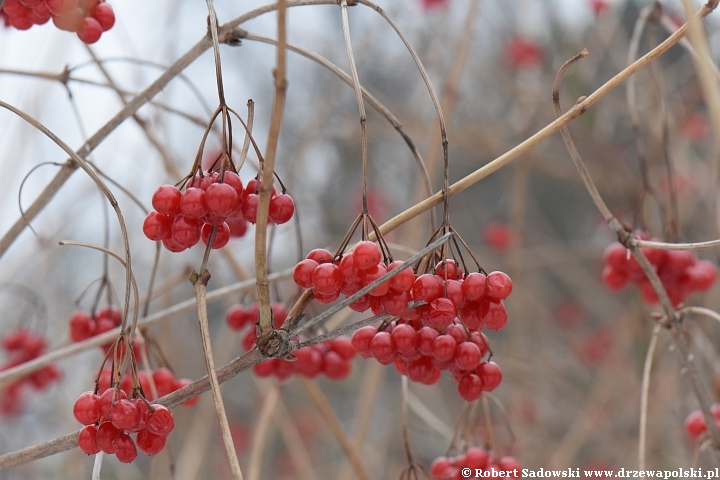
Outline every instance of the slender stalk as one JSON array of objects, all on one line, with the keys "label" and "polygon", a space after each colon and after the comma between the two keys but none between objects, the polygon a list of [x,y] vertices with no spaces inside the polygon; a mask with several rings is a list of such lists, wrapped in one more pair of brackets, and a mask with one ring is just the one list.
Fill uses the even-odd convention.
[{"label": "slender stalk", "polygon": [[208,324],[206,296],[207,283],[210,275],[205,269],[201,277],[195,273],[191,274],[191,279],[196,298],[203,350],[211,388],[222,433],[223,441],[230,464],[233,476],[237,480],[242,480],[243,478],[237,457],[226,414],[217,376],[213,357]]},{"label": "slender stalk", "polygon": [[270,305],[270,291],[267,276],[267,233],[270,199],[273,186],[273,180],[274,170],[287,89],[286,68],[286,20],[287,0],[278,0],[277,18],[278,26],[278,42],[276,67],[273,72],[275,88],[275,94],[264,162],[261,164],[262,172],[262,180],[260,185],[255,236],[255,264],[257,284],[259,313],[258,334],[259,346],[263,344],[260,339],[270,337],[273,331],[272,311]]},{"label": "slender stalk", "polygon": [[639,436],[639,451],[638,470],[644,470],[646,466],[646,449],[647,427],[647,415],[649,395],[650,378],[655,350],[657,345],[658,336],[661,328],[658,322],[653,329],[644,364],[641,391],[640,427]]},{"label": "slender stalk", "polygon": [[[572,159],[596,207],[617,235],[619,240],[627,247],[642,269],[657,295],[665,314],[665,321],[661,324],[671,330],[683,367],[683,372],[687,374],[690,385],[699,404],[712,438],[716,455],[720,456],[720,433],[713,419],[707,393],[691,354],[677,314],[664,286],[655,270],[643,252],[633,240],[635,236],[625,230],[617,219],[612,214],[599,193],[571,138],[567,126],[562,126],[561,134]],[[559,101],[559,90],[562,77],[565,71],[571,64],[587,55],[587,49],[565,63],[558,72],[553,89],[553,101],[556,114],[560,119],[562,113]]]}]

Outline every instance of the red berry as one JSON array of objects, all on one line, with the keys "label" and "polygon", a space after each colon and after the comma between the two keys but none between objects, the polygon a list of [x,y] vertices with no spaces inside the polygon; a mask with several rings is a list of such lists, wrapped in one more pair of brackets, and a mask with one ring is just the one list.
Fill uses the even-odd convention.
[{"label": "red berry", "polygon": [[484,302],[479,305],[478,312],[487,308],[487,310],[481,317],[483,324],[488,328],[492,330],[499,330],[503,328],[507,322],[508,318],[504,303],[501,301],[497,302]]},{"label": "red berry", "polygon": [[98,447],[105,453],[110,454],[114,454],[118,448],[115,441],[120,435],[121,433],[111,422],[107,421],[101,423],[97,429],[96,439]]},{"label": "red berry", "polygon": [[181,247],[175,243],[175,241],[170,237],[171,238],[166,238],[162,240],[162,243],[165,248],[169,251],[174,253],[178,253],[183,251],[186,250],[186,247]]},{"label": "red berry", "polygon": [[158,241],[162,240],[170,235],[171,231],[172,222],[171,218],[166,215],[161,214],[157,212],[150,212],[144,221],[143,226],[143,232],[147,238],[154,241]]},{"label": "red berry", "polygon": [[75,342],[83,341],[95,335],[96,333],[96,327],[95,322],[86,312],[75,312],[70,319],[70,337]]},{"label": "red berry", "polygon": [[115,453],[118,460],[123,463],[130,463],[136,459],[137,455],[137,450],[135,444],[130,436],[126,434],[122,434],[114,441],[117,446],[117,450]]},{"label": "red berry", "polygon": [[434,346],[434,342],[437,337],[438,339],[439,333],[435,330],[428,327],[423,327],[417,331],[417,346],[418,350],[422,355],[429,356],[433,356]]},{"label": "red berry", "polygon": [[[176,382],[174,390],[175,391],[185,387],[192,383],[192,379],[181,379]],[[197,396],[182,403],[182,406],[187,407],[191,407],[195,405],[199,402],[200,398],[201,397]]]},{"label": "red berry", "polygon": [[345,378],[351,373],[351,365],[349,361],[344,359],[334,351],[329,351],[325,353],[323,361],[323,373],[329,378],[333,380],[340,380]]},{"label": "red berry", "polygon": [[201,231],[201,238],[204,244],[207,245],[213,228],[217,228],[214,238],[213,237],[212,249],[218,249],[224,247],[229,242],[230,236],[230,229],[226,223],[221,223],[219,226],[215,227],[211,225],[205,224]]},{"label": "red berry", "polygon": [[626,285],[628,281],[628,275],[624,270],[620,270],[610,265],[605,265],[602,272],[602,279],[605,284],[609,289],[614,291],[622,289]]},{"label": "red berry", "polygon": [[512,291],[512,282],[509,276],[503,272],[495,271],[488,274],[486,291],[488,297],[498,300],[502,300],[508,297]]},{"label": "red berry", "polygon": [[146,429],[139,432],[137,436],[137,447],[144,453],[148,455],[154,455],[160,453],[163,449],[166,443],[166,437],[154,434]]},{"label": "red berry", "polygon": [[396,353],[396,348],[390,334],[386,332],[377,332],[370,342],[370,349],[373,357],[381,363],[381,364],[388,365],[395,359]]},{"label": "red berry", "polygon": [[246,325],[248,318],[246,310],[243,306],[239,305],[235,305],[229,309],[226,315],[226,320],[229,327],[234,330],[240,330]]},{"label": "red berry", "polygon": [[429,303],[443,295],[443,286],[440,279],[434,275],[428,274],[424,274],[417,277],[412,287],[413,297],[416,301],[425,301]]},{"label": "red berry", "polygon": [[195,220],[187,218],[183,216],[177,216],[174,221],[171,229],[172,239],[178,247],[189,248],[195,245],[201,239],[201,232],[199,223]]},{"label": "red berry", "polygon": [[157,212],[168,215],[172,215],[178,212],[183,195],[178,188],[172,185],[161,185],[155,192],[152,197],[152,206]]},{"label": "red berry", "polygon": [[175,390],[175,378],[173,373],[169,369],[165,367],[161,367],[153,372],[152,375],[153,380],[156,386],[157,392],[160,397],[167,395]]},{"label": "red berry", "polygon": [[707,426],[705,422],[703,414],[699,409],[690,413],[686,419],[684,425],[685,425],[685,429],[688,435],[693,438],[697,438],[698,437],[707,430]]},{"label": "red berry", "polygon": [[[411,300],[410,294],[407,292],[397,292],[392,290],[388,292],[381,298],[382,304],[386,312],[392,315],[401,315],[407,309],[409,301]],[[376,289],[370,292],[371,296]]]},{"label": "red berry", "polygon": [[352,345],[359,355],[364,358],[369,358],[372,356],[371,349],[371,342],[377,332],[377,328],[370,326],[366,326],[356,331],[355,331],[351,339]]},{"label": "red berry", "polygon": [[374,242],[366,241],[360,241],[353,251],[353,254],[356,267],[360,270],[366,270],[375,266],[380,262],[382,257],[380,249]]},{"label": "red berry", "polygon": [[228,226],[230,230],[230,236],[233,238],[238,238],[244,236],[247,231],[248,223],[242,215],[241,213],[236,213],[238,214],[226,217],[225,222]]},{"label": "red berry", "polygon": [[453,359],[457,345],[456,340],[450,335],[439,335],[434,341],[432,354],[439,362],[448,362]]},{"label": "red berry", "polygon": [[[387,273],[387,269],[385,265],[380,263],[374,267],[363,270],[361,273],[362,282],[363,286],[367,286],[376,281]],[[369,295],[376,297],[381,297],[388,293],[390,286],[389,282],[385,281],[370,291]]]},{"label": "red berry", "polygon": [[153,405],[154,411],[150,415],[147,421],[147,430],[157,435],[166,436],[174,429],[174,419],[171,412],[165,407],[161,405]]},{"label": "red berry", "polygon": [[455,354],[455,361],[458,367],[462,370],[468,371],[473,370],[479,365],[482,357],[480,348],[472,342],[465,342],[458,344]]},{"label": "red berry", "polygon": [[80,395],[75,402],[73,408],[73,413],[75,417],[81,424],[86,425],[94,424],[100,419],[101,415],[99,405],[99,397],[89,390]]},{"label": "red berry", "polygon": [[333,255],[328,251],[324,249],[314,249],[305,257],[308,259],[315,260],[319,264],[333,262]]},{"label": "red berry", "polygon": [[294,201],[288,194],[280,194],[272,197],[270,201],[269,210],[269,220],[274,223],[279,224],[283,224],[289,221],[293,216],[295,209]]},{"label": "red berry", "polygon": [[[411,267],[405,267],[402,272],[398,274],[389,281],[391,289],[398,292],[409,292],[412,288],[416,277]],[[398,260],[391,263],[388,267],[388,272],[400,267],[404,263]]]},{"label": "red berry", "polygon": [[457,315],[457,309],[454,303],[450,299],[441,297],[433,300],[430,304],[429,314],[427,320],[428,326],[435,327],[444,327],[450,325]]},{"label": "red berry", "polygon": [[119,400],[111,410],[110,419],[113,425],[120,430],[131,430],[136,427],[140,420],[140,413],[134,404],[128,400]]},{"label": "red berry", "polygon": [[313,284],[312,279],[313,273],[318,266],[318,262],[309,258],[300,262],[294,267],[293,274],[293,281],[299,286],[303,288],[312,288]]},{"label": "red berry", "polygon": [[80,431],[78,437],[78,445],[82,451],[88,455],[94,455],[100,452],[101,450],[97,443],[96,437],[97,433],[97,429],[95,425],[85,425]]},{"label": "red berry", "polygon": [[204,190],[200,188],[190,187],[182,194],[179,204],[180,211],[186,218],[199,219],[206,215],[208,212],[206,201],[206,194]]},{"label": "red berry", "polygon": [[111,408],[113,404],[122,399],[126,399],[128,397],[124,391],[113,388],[109,388],[100,395],[99,404],[100,411],[102,415],[108,422],[111,418]]},{"label": "red berry", "polygon": [[461,288],[466,299],[473,301],[480,300],[485,295],[486,289],[487,278],[484,274],[475,272],[476,273],[470,273],[463,281]]},{"label": "red berry", "polygon": [[208,212],[222,217],[226,217],[234,213],[239,205],[239,199],[237,193],[234,188],[227,184],[220,184],[216,183],[209,186],[205,192],[205,199]]},{"label": "red berry", "polygon": [[312,285],[314,290],[323,295],[333,295],[339,292],[342,281],[342,276],[337,265],[330,263],[324,263],[315,268],[312,274]]},{"label": "red berry", "polygon": [[455,261],[451,259],[446,259],[446,260],[438,262],[435,267],[435,274],[439,276],[444,280],[446,280],[462,278],[462,268],[458,267]]},{"label": "red berry", "polygon": [[411,351],[417,349],[417,331],[408,325],[406,324],[400,324],[395,327],[391,333],[391,336],[396,346],[397,351],[400,353]]},{"label": "red berry", "polygon": [[458,384],[458,392],[461,398],[466,401],[469,402],[476,400],[481,396],[483,389],[483,382],[480,376],[472,373],[468,373],[461,378]]},{"label": "red berry", "polygon": [[345,360],[351,360],[354,358],[356,351],[354,347],[350,338],[343,336],[327,341],[328,348],[332,351],[336,352],[341,357]]},{"label": "red berry", "polygon": [[490,361],[481,363],[477,368],[477,373],[482,380],[483,386],[483,390],[487,391],[491,391],[498,387],[502,380],[502,373],[499,367],[495,362]]},{"label": "red berry", "polygon": [[254,193],[249,193],[245,198],[242,204],[242,209],[241,211],[244,218],[250,223],[255,224],[257,220],[257,213],[259,202],[259,196]]},{"label": "red berry", "polygon": [[434,366],[430,357],[423,356],[407,365],[407,376],[413,381],[422,383],[425,380],[432,375]]}]

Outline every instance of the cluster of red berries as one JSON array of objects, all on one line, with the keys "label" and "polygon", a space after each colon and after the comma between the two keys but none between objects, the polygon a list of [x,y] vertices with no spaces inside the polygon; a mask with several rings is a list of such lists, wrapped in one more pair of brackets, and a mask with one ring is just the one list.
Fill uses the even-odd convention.
[{"label": "cluster of red berries", "polygon": [[[433,273],[418,275],[409,267],[349,305],[351,309],[362,313],[370,308],[375,315],[383,313],[402,316],[404,320],[417,320],[426,326],[442,328],[451,325],[458,315],[470,330],[479,330],[485,326],[493,330],[500,330],[507,323],[507,314],[503,301],[513,291],[510,277],[502,272],[464,274],[461,267],[451,258],[437,263]],[[306,259],[298,263],[294,269],[293,276],[295,283],[304,288],[312,288],[314,297],[321,303],[332,303],[342,294],[350,296],[378,279],[390,271],[400,267],[403,262],[395,261],[387,265],[383,262],[380,248],[373,242],[361,241],[352,252],[344,254],[339,260],[334,260],[331,253],[323,249],[315,249],[308,254]],[[411,310],[406,309],[412,300],[426,302],[426,304]]]},{"label": "cluster of red berries", "polygon": [[[245,234],[248,221],[255,224],[259,199],[257,179],[250,180],[245,188],[237,174],[227,170],[221,179],[218,172],[205,172],[192,178],[186,186],[184,192],[172,185],[163,185],[158,188],[152,198],[153,211],[146,218],[143,225],[143,232],[149,240],[160,241],[170,252],[180,252],[195,245],[201,240],[207,245],[213,228],[217,227],[212,246],[213,250],[226,245],[231,237],[239,237]],[[269,210],[269,223],[284,224],[292,218],[295,208],[293,199],[286,193],[277,194],[273,187]]]},{"label": "cluster of red berries", "polygon": [[[293,375],[299,375],[308,378],[315,378],[321,373],[332,380],[341,380],[347,377],[351,372],[351,362],[355,355],[355,350],[348,337],[339,337],[321,343],[307,346],[293,351],[298,360],[291,362],[278,358],[266,360],[254,366],[253,370],[257,376],[262,377],[274,376],[282,381]],[[258,320],[258,306],[255,304],[248,308],[238,305],[231,307],[227,313],[227,323],[232,330],[240,330],[247,326],[254,326]],[[279,329],[289,314],[284,305],[277,303],[272,303],[274,327]],[[251,350],[257,341],[256,329],[252,328],[247,331],[242,340],[242,345],[245,350]]]},{"label": "cluster of red berries", "polygon": [[[107,454],[115,454],[120,462],[131,463],[137,456],[137,448],[149,455],[157,454],[164,448],[167,436],[174,429],[174,419],[172,413],[162,405],[149,405],[143,398],[128,399],[126,393],[120,389],[109,388],[101,396],[90,391],[82,393],[74,403],[73,412],[75,417],[84,427],[79,431],[78,444],[82,451],[89,455],[93,455],[102,451]],[[136,445],[129,433],[137,433]]]},{"label": "cluster of red berries", "polygon": [[[641,250],[645,255],[654,268],[663,284],[673,305],[677,306],[693,293],[705,291],[711,287],[717,279],[717,267],[711,262],[698,259],[692,251],[652,249],[643,247]],[[607,247],[604,254],[605,267],[602,272],[602,278],[605,284],[612,290],[620,290],[628,283],[634,284],[640,288],[644,302],[651,304],[657,304],[659,300],[655,291],[636,260],[622,244],[616,242]],[[638,236],[644,239],[649,238],[641,232]]]},{"label": "cluster of red berries", "polygon": [[[21,328],[4,336],[2,340],[2,346],[9,356],[8,361],[0,367],[1,371],[17,366],[38,357],[43,354],[47,346],[46,340],[41,335],[36,335],[26,328]],[[23,405],[22,398],[22,390],[24,385],[30,386],[37,390],[44,390],[54,381],[58,380],[61,376],[61,370],[56,365],[49,365],[18,381],[13,383],[0,392],[0,412],[9,415],[18,413]]]},{"label": "cluster of red berries", "polygon": [[[254,373],[259,377],[273,376],[281,380],[285,380],[291,376],[296,375],[311,379],[315,378],[321,374],[332,380],[342,380],[350,375],[352,368],[352,360],[356,353],[349,337],[338,337],[323,342],[296,349],[292,353],[297,357],[296,361],[290,362],[279,358],[269,359],[257,364],[253,368]],[[243,340],[243,346],[254,345],[256,338],[255,330],[250,330]]]},{"label": "cluster of red berries", "polygon": [[[701,410],[695,410],[689,414],[684,423],[685,429],[687,433],[691,438],[696,439],[708,430],[708,428]],[[720,429],[720,404],[715,403],[710,406],[711,412],[717,427]]]},{"label": "cluster of red berries", "polygon": [[[233,306],[227,311],[226,320],[229,327],[233,330],[241,330],[248,325],[255,325],[259,319],[259,308],[257,302],[249,307],[238,304]],[[271,306],[273,317],[273,321],[276,329],[280,328],[286,319],[289,313],[282,303],[272,303]]]},{"label": "cluster of red berries", "polygon": [[485,335],[477,331],[469,332],[458,322],[446,327],[443,334],[435,328],[424,326],[414,321],[405,322],[399,320],[404,323],[392,322],[383,330],[370,326],[364,327],[356,331],[352,338],[352,344],[358,354],[364,358],[374,358],[383,365],[393,364],[399,373],[409,377],[412,381],[428,385],[432,385],[439,381],[442,371],[446,370],[450,372],[457,383],[460,397],[469,402],[478,399],[484,391],[491,391],[498,387],[502,380],[502,372],[495,362],[482,360],[489,350],[489,343]]},{"label": "cluster of red berries", "polygon": [[[171,370],[165,367],[160,368],[150,372],[159,398],[169,394],[192,383],[191,379],[176,379]],[[137,371],[137,377],[143,392],[146,399],[152,401],[157,399],[152,393],[152,390],[147,371],[145,369]],[[102,371],[99,380],[99,392],[104,392],[110,388],[112,371],[111,367],[107,366]],[[133,388],[131,375],[125,374],[120,382],[119,387],[127,396],[131,396]],[[182,406],[194,406],[199,400],[199,396],[183,402]]]},{"label": "cluster of red berries", "polygon": [[[498,459],[494,453],[481,447],[471,447],[464,453],[458,456],[452,457],[438,457],[431,465],[430,472],[433,476],[433,480],[459,480],[463,478],[462,469],[471,469],[474,475],[476,468],[487,472],[498,471],[505,471],[504,478],[520,478],[521,469],[517,460],[511,456],[505,456]],[[495,478],[501,476],[490,474],[482,476]]]},{"label": "cluster of red berries", "polygon": [[[93,316],[83,311],[77,311],[71,316],[69,324],[71,339],[75,342],[83,341],[118,327],[121,325],[122,318],[118,309],[112,306],[108,306],[98,310]],[[106,351],[112,345],[112,341],[102,347]]]},{"label": "cluster of red berries", "polygon": [[11,26],[19,30],[26,30],[35,25],[42,25],[51,20],[58,29],[71,32],[75,32],[80,40],[87,44],[92,44],[99,40],[103,32],[111,29],[115,22],[115,15],[112,7],[103,0],[5,0],[0,15],[4,20],[6,26]]}]

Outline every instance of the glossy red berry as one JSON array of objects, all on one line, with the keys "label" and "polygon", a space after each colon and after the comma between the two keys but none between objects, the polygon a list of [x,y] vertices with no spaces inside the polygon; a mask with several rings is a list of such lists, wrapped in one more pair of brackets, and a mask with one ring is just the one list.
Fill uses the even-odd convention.
[{"label": "glossy red berry", "polygon": [[151,202],[154,209],[159,213],[168,215],[172,215],[178,212],[180,208],[181,200],[183,195],[178,188],[172,185],[161,185],[153,194]]},{"label": "glossy red berry", "polygon": [[94,455],[100,452],[101,450],[97,443],[96,437],[97,433],[97,429],[95,425],[85,425],[80,431],[78,437],[78,445],[82,451],[88,455]]},{"label": "glossy red berry", "polygon": [[[374,267],[362,270],[361,277],[363,286],[367,286],[379,279],[387,273],[387,269],[385,265],[380,263]],[[390,288],[389,282],[385,281],[370,291],[369,294],[374,297],[382,297],[387,294]]]},{"label": "glossy red berry", "polygon": [[201,239],[201,233],[200,224],[195,220],[187,218],[183,216],[177,216],[173,222],[171,231],[172,239],[178,247],[189,248],[195,245]]},{"label": "glossy red berry", "polygon": [[73,413],[78,422],[84,425],[90,425],[95,423],[100,419],[101,415],[99,401],[99,397],[89,390],[80,395],[75,402],[73,408]]},{"label": "glossy red berry", "polygon": [[458,384],[458,392],[461,398],[466,401],[469,402],[476,400],[481,396],[483,389],[483,382],[480,376],[472,373],[463,375]]},{"label": "glossy red berry", "polygon": [[308,253],[306,258],[314,260],[319,264],[333,262],[333,255],[328,251],[324,249],[314,249]]},{"label": "glossy red berry", "polygon": [[497,302],[489,301],[491,302],[484,303],[480,305],[478,310],[484,310],[485,305],[487,309],[481,317],[483,324],[488,328],[492,330],[500,330],[506,325],[508,318],[504,303],[501,301]]},{"label": "glossy red berry", "polygon": [[166,443],[166,437],[154,434],[146,429],[139,432],[137,436],[137,447],[144,453],[148,455],[154,455],[160,453],[163,449]]},{"label": "glossy red berry", "polygon": [[432,354],[439,362],[448,362],[453,359],[457,345],[456,340],[450,335],[439,335],[434,341]]},{"label": "glossy red berry", "polygon": [[370,342],[370,349],[373,357],[381,363],[381,364],[388,365],[395,359],[396,353],[396,348],[390,334],[386,332],[377,332]]},{"label": "glossy red berry", "polygon": [[206,201],[206,193],[202,188],[189,187],[182,195],[180,200],[179,207],[181,212],[185,217],[193,219],[199,219],[205,216],[208,212]]},{"label": "glossy red berry", "polygon": [[512,282],[509,276],[503,272],[499,271],[495,271],[488,274],[486,290],[487,296],[496,300],[502,300],[508,297],[512,291]]},{"label": "glossy red berry", "polygon": [[207,245],[213,228],[216,228],[216,230],[211,249],[218,249],[224,247],[229,242],[230,236],[230,231],[229,227],[226,223],[222,223],[216,227],[208,224],[204,225],[201,231],[201,238],[204,244]]},{"label": "glossy red berry", "polygon": [[341,357],[340,355],[333,351],[329,351],[325,353],[323,361],[323,372],[329,379],[336,380],[341,380],[347,377],[351,371],[351,366],[349,362]]},{"label": "glossy red berry", "polygon": [[121,433],[111,422],[107,421],[101,423],[97,429],[96,440],[98,446],[104,453],[111,454],[115,454],[118,448],[115,441],[120,435]]},{"label": "glossy red berry", "polygon": [[123,463],[130,463],[136,459],[137,455],[137,449],[132,439],[129,435],[122,433],[115,441],[117,448],[115,454],[118,460]]},{"label": "glossy red berry", "polygon": [[[411,267],[407,267],[389,281],[391,289],[398,292],[408,292],[412,289],[416,276]],[[388,267],[388,272],[400,267],[404,263],[398,260],[391,263]]]},{"label": "glossy red berry", "polygon": [[352,345],[359,355],[364,358],[369,358],[372,356],[371,349],[371,342],[377,332],[377,328],[370,326],[366,326],[354,332],[351,339]]},{"label": "glossy red berry", "polygon": [[314,290],[323,295],[333,295],[339,292],[342,281],[342,276],[337,265],[330,263],[324,263],[315,268],[312,275],[312,285]]},{"label": "glossy red berry", "polygon": [[82,341],[92,337],[96,334],[96,327],[95,320],[90,317],[86,312],[75,312],[70,319],[70,336],[73,341],[76,342]]},{"label": "glossy red berry", "polygon": [[241,211],[244,218],[250,223],[255,224],[257,220],[257,213],[259,202],[259,195],[253,193],[249,193],[245,198],[242,204],[242,209]]},{"label": "glossy red berry", "polygon": [[147,430],[157,435],[166,436],[174,429],[174,419],[171,412],[165,407],[161,405],[153,405],[154,411],[150,415],[147,421]]},{"label": "glossy red berry", "polygon": [[476,370],[482,381],[484,391],[492,391],[499,386],[502,380],[502,373],[499,366],[495,362],[489,361],[491,362],[484,362],[479,365]]},{"label": "glossy red berry", "polygon": [[161,214],[157,212],[150,212],[144,221],[143,226],[143,232],[147,238],[154,241],[158,241],[162,240],[170,235],[171,231],[172,222],[171,218],[166,215]]},{"label": "glossy red berry", "polygon": [[353,251],[354,260],[356,267],[360,270],[366,270],[378,265],[382,258],[380,248],[374,242],[366,241],[360,241]]},{"label": "glossy red berry", "polygon": [[112,7],[110,4],[103,2],[96,6],[92,14],[93,17],[99,22],[101,26],[103,31],[107,31],[111,29],[114,25],[115,21],[115,15]]},{"label": "glossy red berry", "polygon": [[131,430],[136,427],[140,420],[140,413],[136,408],[135,404],[134,404],[128,400],[120,400],[111,408],[110,415],[110,419],[113,425],[120,430]]},{"label": "glossy red berry", "polygon": [[209,186],[205,192],[205,201],[207,206],[208,212],[222,217],[226,217],[234,213],[239,205],[239,199],[236,190],[227,184],[216,183]]},{"label": "glossy red berry", "polygon": [[305,259],[298,263],[293,270],[293,281],[299,286],[303,288],[312,288],[313,284],[312,279],[313,273],[319,264],[314,259]]},{"label": "glossy red berry", "polygon": [[283,193],[283,194],[276,195],[271,198],[269,208],[269,220],[276,224],[283,224],[289,221],[293,216],[295,209],[294,200],[288,195]]},{"label": "glossy red berry", "polygon": [[462,370],[468,371],[473,370],[479,365],[482,357],[480,348],[472,342],[464,342],[458,344],[455,353],[455,364]]},{"label": "glossy red berry", "polygon": [[89,17],[85,17],[77,28],[77,35],[80,40],[87,44],[92,44],[98,41],[102,34],[102,26],[96,19]]},{"label": "glossy red berry", "polygon": [[447,298],[440,297],[435,299],[430,302],[430,307],[427,322],[428,326],[435,327],[444,327],[450,325],[458,314],[457,309],[454,302]]}]

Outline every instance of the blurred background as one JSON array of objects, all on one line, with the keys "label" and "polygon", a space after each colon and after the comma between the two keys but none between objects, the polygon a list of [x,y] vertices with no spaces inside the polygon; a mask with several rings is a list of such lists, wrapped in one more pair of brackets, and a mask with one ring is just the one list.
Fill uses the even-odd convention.
[{"label": "blurred background", "polygon": [[[558,134],[450,200],[450,220],[487,271],[504,270],[514,281],[507,328],[487,334],[505,378],[492,399],[468,412],[448,374],[432,387],[410,384],[409,437],[415,460],[427,468],[437,456],[463,453],[451,445],[454,430],[460,427],[470,445],[491,445],[500,455],[513,454],[525,468],[637,468],[642,370],[654,323],[637,287],[610,292],[601,279],[603,249],[616,240],[591,201]],[[552,85],[558,67],[585,47],[591,54],[567,71],[560,97],[565,110],[663,40],[683,18],[681,1],[663,1],[641,31],[637,26],[655,3],[643,0],[378,0],[416,49],[441,100],[448,127],[451,181],[456,181],[508,151],[553,120]],[[604,199],[618,219],[664,240],[696,241],[717,238],[717,149],[691,54],[679,44],[634,77],[636,101],[628,103],[625,83],[570,125],[571,133]],[[23,31],[0,27],[0,98],[34,117],[76,149],[124,106],[97,62],[129,100],[207,33],[205,2],[115,0],[116,25],[89,49],[72,34],[46,25]],[[291,51],[288,55],[288,90],[276,169],[297,204],[299,232],[293,221],[272,230],[271,271],[291,269],[311,248],[335,250],[361,207],[361,142],[355,91],[324,67]],[[65,238],[102,246],[108,234],[110,249],[123,251],[119,225],[88,175],[76,172],[0,260],[0,336],[24,326],[47,337],[51,349],[69,344],[68,321],[75,310],[90,310],[104,263],[101,253],[57,244]],[[221,386],[243,469],[259,464],[259,478],[353,478],[353,470],[302,382],[259,379],[247,371]],[[213,58],[208,50],[138,113],[139,122],[126,119],[88,157],[148,209],[153,191],[161,184],[173,184],[189,172],[209,116],[218,103]],[[437,117],[425,84],[401,40],[375,11],[360,5],[350,9],[350,28],[360,81],[399,121],[426,161],[433,192],[442,188],[442,157]],[[373,478],[398,478],[406,463],[402,437],[400,377],[394,369],[356,357],[350,377],[342,381],[317,380],[340,424],[356,443]],[[653,469],[714,465],[712,455],[687,436],[682,422],[698,405],[683,374],[669,333],[660,331],[649,387],[647,466]],[[164,452],[153,459],[142,454],[131,466],[106,458],[102,478],[228,478],[229,471],[209,393],[193,408],[175,408],[176,427]],[[20,410],[0,416],[0,454],[78,430],[71,406],[80,393],[91,388],[103,354],[98,348],[58,362],[64,377],[44,390],[25,389]],[[67,156],[45,136],[7,111],[0,112],[0,232],[5,232],[52,179]],[[422,179],[411,151],[394,127],[366,103],[368,114],[370,212],[380,224],[426,197]],[[240,46],[220,47],[227,104],[244,114],[248,98],[255,102],[254,137],[265,148],[274,92],[275,46],[245,38]],[[288,11],[288,40],[349,71],[338,6],[296,6]],[[150,328],[177,377],[200,378],[205,369],[196,316],[190,309]],[[201,247],[176,254],[162,251],[156,281],[163,291],[150,302],[152,313],[193,297],[187,273],[201,264]],[[77,449],[0,472],[1,479],[89,478],[93,461]],[[142,293],[147,290],[156,246],[141,233],[145,213],[117,185],[111,185],[127,222],[135,272]],[[254,226],[210,258],[211,290],[239,281],[239,270],[253,276]],[[688,316],[684,325],[706,388],[711,395],[719,362],[720,327],[710,319]],[[254,302],[249,291],[210,303],[210,321],[218,365],[241,354],[240,335],[228,329],[224,314],[232,304]],[[401,260],[425,245],[431,233],[426,213],[386,236]],[[220,24],[262,5],[264,1],[215,1]],[[272,12],[240,25],[255,37],[276,38],[276,17]],[[299,291],[289,278],[278,283],[273,299],[291,306]],[[124,271],[111,260],[109,274],[116,306],[124,294]],[[704,294],[690,297],[685,304],[719,309],[717,285]],[[704,22],[712,51],[720,49],[717,11]],[[244,182],[258,173],[253,149],[240,175]],[[343,311],[331,324],[348,324],[367,316]],[[697,256],[717,264],[717,250],[703,250]],[[218,147],[218,135],[210,135],[206,152]],[[67,67],[71,75],[66,84],[56,79]],[[242,145],[243,131],[235,127],[236,146]],[[313,302],[309,316],[327,308]]]}]

